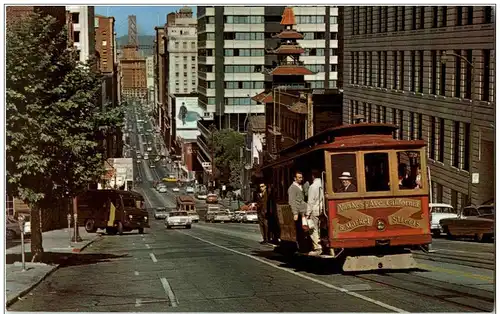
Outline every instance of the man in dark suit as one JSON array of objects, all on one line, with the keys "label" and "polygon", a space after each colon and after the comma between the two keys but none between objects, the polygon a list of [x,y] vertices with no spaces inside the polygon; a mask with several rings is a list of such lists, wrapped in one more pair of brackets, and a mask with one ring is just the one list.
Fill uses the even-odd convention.
[{"label": "man in dark suit", "polygon": [[355,185],[353,184],[352,183],[352,179],[353,179],[350,173],[351,172],[343,172],[341,176],[339,178],[341,181],[342,186],[341,187],[338,191],[337,189],[337,193],[341,192],[357,192],[357,189]]}]

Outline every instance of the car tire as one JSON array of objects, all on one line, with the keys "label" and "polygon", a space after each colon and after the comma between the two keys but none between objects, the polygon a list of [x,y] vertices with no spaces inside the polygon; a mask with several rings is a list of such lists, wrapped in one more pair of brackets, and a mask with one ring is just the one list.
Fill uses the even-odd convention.
[{"label": "car tire", "polygon": [[168,229],[172,229],[170,228],[172,227],[167,225],[166,228]]},{"label": "car tire", "polygon": [[98,230],[97,229],[95,226],[95,221],[92,219],[87,219],[85,222],[85,229],[87,233],[94,233]]},{"label": "car tire", "polygon": [[9,240],[11,240],[15,238],[16,237],[16,233],[12,230],[11,229],[7,229],[6,232],[6,238]]},{"label": "car tire", "polygon": [[189,226],[186,226],[186,229],[191,229],[191,225],[187,225]]},{"label": "car tire", "polygon": [[119,235],[123,235],[123,225],[121,221],[120,220],[117,224],[117,232]]},{"label": "car tire", "polygon": [[450,232],[448,227],[446,226],[444,227],[443,228],[444,232],[446,233],[446,237],[449,239],[453,239],[455,238]]},{"label": "car tire", "polygon": [[478,242],[482,242],[484,237],[482,233],[478,233],[480,234],[475,234],[474,237],[475,241]]},{"label": "car tire", "polygon": [[111,235],[115,235],[117,232],[116,228],[110,227],[106,227],[106,233]]},{"label": "car tire", "polygon": [[144,234],[144,228],[139,228],[138,231],[139,234]]},{"label": "car tire", "polygon": [[441,231],[439,230],[433,230],[432,233],[433,236],[437,238],[438,237],[441,235]]}]

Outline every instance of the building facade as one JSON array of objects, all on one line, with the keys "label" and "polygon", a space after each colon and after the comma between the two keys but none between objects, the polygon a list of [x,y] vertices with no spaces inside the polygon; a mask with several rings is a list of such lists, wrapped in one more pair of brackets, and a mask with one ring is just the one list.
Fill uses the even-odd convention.
[{"label": "building facade", "polygon": [[494,169],[495,85],[494,79],[495,59],[495,27],[492,7],[474,6],[411,6],[375,7],[344,7],[344,94],[343,123],[352,123],[353,115],[364,114],[367,121],[393,123],[399,127],[394,137],[405,139],[421,139],[427,142],[427,151],[432,183],[432,201],[447,203],[459,208],[469,203],[480,204],[494,200]]},{"label": "building facade", "polygon": [[[246,114],[265,113],[265,107],[251,98],[270,87],[273,78],[264,70],[274,68],[276,64],[276,57],[266,51],[270,49],[274,49],[279,41],[272,37],[282,30],[280,23],[285,6],[275,6],[233,7],[229,6],[198,6],[198,34],[199,70],[198,74],[200,102],[209,112],[215,112],[217,128],[231,127],[237,130],[243,130]],[[297,18],[296,29],[304,34],[304,38],[298,42],[305,49],[303,63],[316,74],[306,76],[305,80],[311,83],[312,88],[337,88],[338,52],[338,19],[339,11],[337,7],[313,6],[299,6],[293,8]]]},{"label": "building facade", "polygon": [[127,45],[123,47],[123,57],[120,59],[122,75],[122,96],[129,100],[133,99],[146,101],[147,97],[147,90],[146,67],[146,62],[145,58],[139,56],[138,47],[131,45]]},{"label": "building facade", "polygon": [[154,103],[155,88],[154,85],[154,56],[150,56],[146,57],[146,76],[147,80],[148,98],[148,103]]},{"label": "building facade", "polygon": [[73,32],[71,36],[73,39],[74,46],[77,50],[78,55],[81,62],[87,62],[90,58],[95,56],[96,47],[95,28],[95,21],[94,6],[66,6],[66,10],[70,11],[73,28]]},{"label": "building facade", "polygon": [[114,29],[115,21],[114,17],[108,17],[100,15],[96,15],[95,20],[95,46],[96,50],[99,55],[100,63],[99,68],[102,73],[113,73],[115,70],[115,50],[116,46],[115,42]]}]

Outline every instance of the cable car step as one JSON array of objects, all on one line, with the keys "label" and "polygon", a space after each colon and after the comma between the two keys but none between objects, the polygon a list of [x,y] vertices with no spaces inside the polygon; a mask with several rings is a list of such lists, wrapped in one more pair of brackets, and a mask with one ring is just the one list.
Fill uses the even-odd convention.
[{"label": "cable car step", "polygon": [[393,269],[412,269],[417,268],[417,264],[413,257],[411,253],[403,253],[399,254],[395,254],[380,256],[371,255],[351,256],[347,256],[342,269],[346,272],[357,271],[382,270]]},{"label": "cable car step", "polygon": [[309,253],[299,252],[295,252],[295,255],[302,256],[313,257],[327,259],[332,259],[336,257],[332,255],[323,254],[319,255],[309,255]]}]

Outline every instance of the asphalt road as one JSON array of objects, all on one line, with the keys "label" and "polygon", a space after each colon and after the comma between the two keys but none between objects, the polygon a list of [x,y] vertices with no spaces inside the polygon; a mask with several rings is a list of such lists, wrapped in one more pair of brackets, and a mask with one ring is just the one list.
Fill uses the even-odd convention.
[{"label": "asphalt road", "polygon": [[[493,311],[494,287],[494,270],[489,266],[494,259],[494,245],[490,243],[478,243],[437,239],[433,244],[434,253],[417,255],[419,270],[380,273],[374,272],[351,274],[338,273],[331,261],[304,257],[284,257],[273,252],[270,247],[259,245],[260,235],[257,224],[207,224],[200,222],[188,230],[180,229],[166,230],[163,221],[152,219],[151,226],[143,236],[134,232],[118,236],[104,235],[83,253],[71,259],[24,298],[11,306],[10,311],[171,312],[209,312],[213,311],[236,312],[475,312]],[[160,194],[151,187],[155,174],[162,175],[165,171],[160,164],[153,170],[143,161],[137,168],[144,180],[139,190],[145,196],[149,207],[172,206],[175,200],[173,193]]]}]

